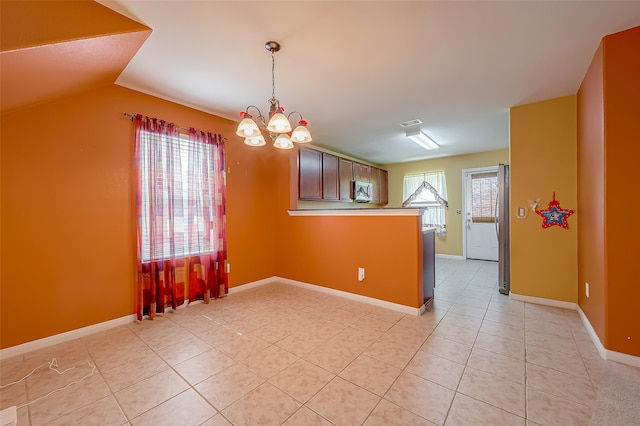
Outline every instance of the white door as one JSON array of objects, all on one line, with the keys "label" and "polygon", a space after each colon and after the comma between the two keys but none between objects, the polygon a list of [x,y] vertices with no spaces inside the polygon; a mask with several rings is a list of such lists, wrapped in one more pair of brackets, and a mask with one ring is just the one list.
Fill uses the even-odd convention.
[{"label": "white door", "polygon": [[466,258],[483,260],[498,261],[498,241],[496,225],[496,199],[498,192],[497,166],[489,168],[464,170],[464,217]]}]

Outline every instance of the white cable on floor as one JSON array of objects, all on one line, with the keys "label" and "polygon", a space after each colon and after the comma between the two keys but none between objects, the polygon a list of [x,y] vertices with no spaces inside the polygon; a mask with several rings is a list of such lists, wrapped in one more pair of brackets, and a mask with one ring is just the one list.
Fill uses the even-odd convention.
[{"label": "white cable on floor", "polygon": [[23,404],[16,407],[21,408],[29,405],[35,402],[45,398],[55,393],[65,389],[72,385],[77,384],[90,377],[94,374],[96,367],[93,363],[87,361],[61,371],[57,369],[58,366],[56,358],[52,358],[52,360],[38,367],[37,367],[21,379],[4,385],[0,385],[0,390],[23,381],[32,375],[38,370],[48,364],[49,369],[54,371],[60,375],[74,369],[78,366],[82,365],[86,363],[88,365],[92,368],[91,372],[80,379],[70,383],[61,388],[56,389],[34,400]]}]

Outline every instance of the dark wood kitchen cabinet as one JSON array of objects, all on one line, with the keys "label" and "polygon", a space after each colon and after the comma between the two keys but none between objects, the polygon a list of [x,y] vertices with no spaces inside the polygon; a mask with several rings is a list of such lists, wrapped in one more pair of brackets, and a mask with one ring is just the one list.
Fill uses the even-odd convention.
[{"label": "dark wood kitchen cabinet", "polygon": [[316,201],[332,201],[349,202],[353,201],[353,181],[372,182],[372,199],[371,204],[388,204],[388,184],[387,171],[338,156],[306,147],[300,147],[298,155],[298,196],[299,200]]},{"label": "dark wood kitchen cabinet", "polygon": [[338,160],[337,156],[326,153],[322,153],[322,199],[328,201],[338,201],[339,199],[340,184]]},{"label": "dark wood kitchen cabinet", "polygon": [[322,170],[322,153],[318,151],[305,147],[301,147],[299,151],[299,199],[306,200],[322,200],[322,185],[323,181]]},{"label": "dark wood kitchen cabinet", "polygon": [[353,190],[353,161],[342,158],[339,158],[339,201],[353,201],[353,196],[352,194]]},{"label": "dark wood kitchen cabinet", "polygon": [[360,163],[353,161],[353,179],[359,181],[370,182],[370,166]]},{"label": "dark wood kitchen cabinet", "polygon": [[377,204],[388,204],[388,172],[382,169],[371,167],[370,170],[370,176],[372,187],[372,203]]}]

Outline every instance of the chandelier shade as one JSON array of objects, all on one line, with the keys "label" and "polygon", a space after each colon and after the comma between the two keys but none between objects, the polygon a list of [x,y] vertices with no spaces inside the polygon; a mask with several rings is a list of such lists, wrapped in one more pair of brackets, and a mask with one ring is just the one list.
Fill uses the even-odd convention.
[{"label": "chandelier shade", "polygon": [[[245,138],[244,143],[250,146],[264,146],[266,142],[261,129],[265,129],[268,133],[275,147],[281,149],[291,149],[294,147],[293,142],[300,143],[305,143],[313,141],[311,135],[307,127],[308,123],[304,120],[299,112],[294,111],[285,116],[284,107],[280,106],[279,101],[275,96],[275,64],[274,53],[280,50],[280,44],[274,41],[270,41],[265,44],[265,48],[271,52],[272,62],[272,95],[269,106],[268,121],[264,117],[259,108],[253,105],[248,106],[245,111],[240,113],[242,119],[238,125],[236,135]],[[294,114],[300,115],[300,119],[297,127],[293,129],[289,120],[290,116]],[[255,120],[249,112],[252,107],[258,112]]]}]

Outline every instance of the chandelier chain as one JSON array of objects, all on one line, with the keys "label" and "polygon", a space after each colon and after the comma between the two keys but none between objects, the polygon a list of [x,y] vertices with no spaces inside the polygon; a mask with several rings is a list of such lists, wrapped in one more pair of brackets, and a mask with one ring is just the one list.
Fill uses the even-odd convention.
[{"label": "chandelier chain", "polygon": [[274,51],[272,48],[271,52],[272,62],[272,99],[275,99],[275,64]]}]

